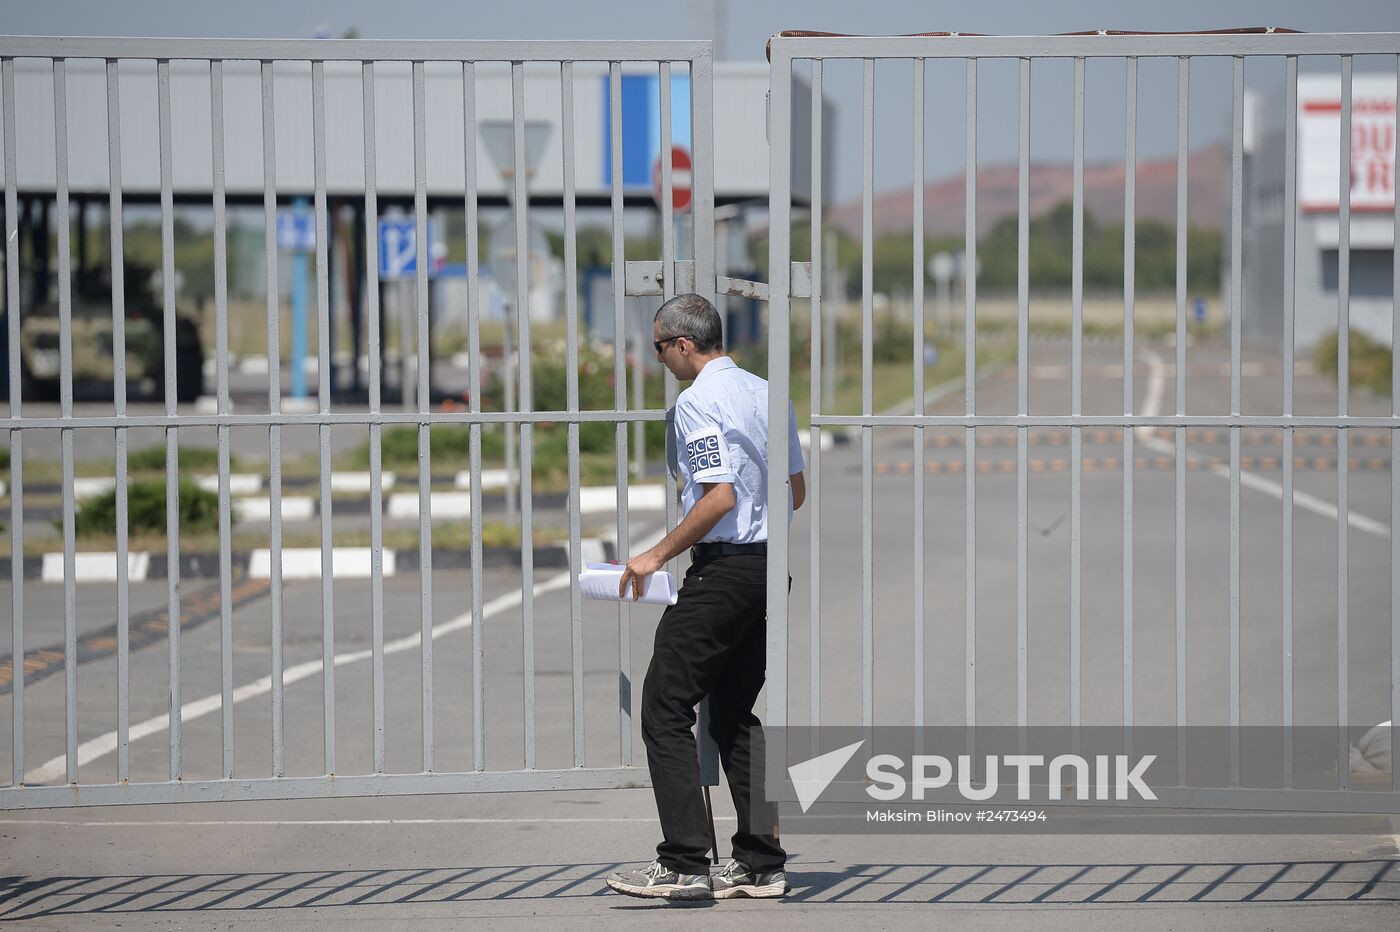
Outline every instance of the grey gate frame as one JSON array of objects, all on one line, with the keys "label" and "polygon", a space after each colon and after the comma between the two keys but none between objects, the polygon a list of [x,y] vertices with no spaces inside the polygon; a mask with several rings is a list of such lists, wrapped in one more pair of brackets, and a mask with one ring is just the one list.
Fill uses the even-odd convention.
[{"label": "grey gate frame", "polygon": [[[1338,514],[1347,515],[1347,427],[1391,430],[1391,722],[1400,722],[1400,557],[1400,435],[1400,367],[1396,368],[1390,417],[1348,416],[1349,237],[1342,233],[1339,263],[1339,409],[1336,416],[1299,416],[1293,410],[1294,247],[1297,200],[1297,77],[1299,56],[1341,56],[1341,166],[1350,165],[1353,55],[1399,56],[1400,34],[1298,34],[1254,33],[1003,37],[961,36],[850,37],[776,36],[770,44],[770,296],[769,347],[770,501],[783,500],[788,472],[785,411],[790,384],[789,347],[790,301],[798,285],[791,277],[791,152],[809,140],[794,138],[791,111],[794,61],[812,65],[811,329],[811,626],[810,725],[820,725],[820,434],[828,428],[856,428],[862,440],[862,726],[874,726],[873,508],[872,433],[876,427],[965,428],[965,726],[975,726],[976,609],[975,598],[975,431],[980,427],[1017,427],[1017,723],[1027,726],[1027,438],[1031,427],[1068,427],[1071,431],[1070,723],[1079,726],[1081,435],[1084,427],[1123,428],[1123,725],[1133,725],[1132,574],[1133,428],[1173,428],[1176,448],[1176,722],[1185,723],[1185,456],[1187,428],[1216,427],[1229,433],[1229,725],[1240,726],[1240,427],[1280,429],[1283,440],[1283,579],[1292,576],[1293,444],[1296,427],[1338,429]],[[975,281],[968,280],[965,308],[965,411],[961,416],[925,414],[922,366],[914,362],[914,413],[876,416],[872,407],[872,228],[875,62],[890,59],[913,60],[914,360],[924,344],[923,167],[925,59],[960,59],[966,65],[966,255],[976,265],[976,112],[978,63],[986,58],[1019,61],[1018,338],[1016,415],[978,415],[975,408]],[[1178,65],[1176,372],[1186,372],[1186,120],[1191,58],[1228,57],[1233,65],[1230,213],[1230,412],[1216,415],[1186,415],[1184,379],[1178,378],[1174,415],[1151,417],[1133,414],[1133,224],[1137,63],[1142,57],[1176,58]],[[1074,65],[1074,138],[1071,407],[1066,415],[1028,415],[1029,195],[1030,66],[1032,59],[1070,59]],[[1241,277],[1244,60],[1264,56],[1285,58],[1287,104],[1285,173],[1283,414],[1279,416],[1241,415]],[[1081,411],[1084,164],[1084,62],[1098,56],[1126,60],[1125,378],[1122,416],[1085,416]],[[822,64],[833,59],[863,61],[862,404],[859,417],[821,413],[821,198]],[[1239,787],[1239,729],[1232,728],[1230,788],[1163,788],[1158,797],[1184,807],[1400,812],[1400,794],[1350,789],[1344,766],[1336,790],[1295,789],[1290,755],[1285,753],[1283,789]],[[769,549],[767,725],[790,723],[787,668],[789,543],[776,534]],[[1347,760],[1347,520],[1337,521],[1339,759]],[[914,619],[923,620],[923,443],[916,439],[913,470]],[[1285,730],[1292,726],[1293,638],[1291,591],[1284,585],[1282,668]],[[914,624],[913,726],[923,726],[923,631]],[[1339,196],[1341,229],[1350,230],[1350,172],[1341,171]],[[1400,789],[1400,745],[1392,743],[1392,790]],[[1395,292],[1400,302],[1400,265],[1396,262]]]},{"label": "grey gate frame", "polygon": [[[543,422],[566,422],[570,457],[570,550],[572,570],[580,568],[579,424],[598,421],[616,424],[617,547],[626,560],[629,536],[626,502],[628,424],[664,419],[665,411],[628,408],[626,395],[621,107],[622,64],[641,61],[659,69],[662,151],[670,151],[671,68],[682,65],[691,71],[695,253],[690,271],[701,293],[713,298],[714,273],[712,49],[705,41],[389,41],[0,37],[0,101],[4,121],[5,249],[9,322],[11,496],[13,684],[13,769],[11,785],[0,789],[0,809],[226,800],[647,786],[648,772],[633,765],[629,607],[619,604],[619,761],[613,767],[584,767],[581,605],[576,584],[571,595],[573,768],[536,769],[532,484],[532,427]],[[316,413],[286,413],[281,406],[276,291],[268,289],[269,411],[266,415],[230,414],[224,170],[224,62],[260,62],[266,242],[275,243],[276,204],[273,64],[311,62],[319,359],[328,360],[327,220],[324,68],[326,61],[360,63],[363,74],[366,217],[377,218],[374,92],[376,62],[411,63],[413,82],[414,213],[418,243],[427,242],[425,63],[459,63],[464,90],[465,192],[472,395],[469,412],[428,411],[427,263],[417,262],[417,411],[391,412],[380,409],[377,223],[367,223],[369,412],[331,412],[328,380],[321,379]],[[170,624],[169,781],[132,783],[128,777],[128,586],[123,572],[117,581],[117,783],[84,785],[78,782],[77,663],[65,663],[66,785],[25,786],[22,447],[26,431],[62,432],[65,592],[65,657],[76,657],[73,430],[116,431],[117,567],[128,565],[127,428],[165,428],[170,567],[178,561],[178,430],[185,426],[217,429],[220,520],[222,761],[219,780],[182,780],[179,624]],[[529,313],[518,314],[519,411],[482,411],[479,322],[475,81],[479,62],[509,63],[512,79],[516,256],[526,256],[524,66],[537,61],[560,65],[568,354],[578,358],[574,152],[574,63],[607,62],[611,123],[615,410],[580,410],[577,366],[569,366],[566,411],[534,411],[531,390]],[[105,61],[108,120],[112,256],[123,256],[119,60],[155,61],[158,88],[165,343],[165,414],[135,417],[127,414],[121,262],[113,268],[114,416],[74,416],[72,393],[72,313],[65,65],[70,58]],[[482,624],[472,625],[474,770],[463,772],[434,771],[429,427],[436,425],[470,426],[472,488],[472,615],[482,619],[481,425],[518,424],[521,441],[524,770],[486,771]],[[320,441],[321,566],[331,567],[330,427],[368,424],[371,455],[373,773],[340,774],[336,765],[332,572],[323,573],[324,776],[286,777],[284,769],[280,430],[291,425],[316,425]],[[175,404],[175,314],[171,164],[170,61],[204,61],[210,66],[217,337],[217,413],[177,416]],[[61,415],[27,418],[22,411],[19,354],[15,59],[48,59],[53,66],[60,299]],[[273,772],[261,777],[235,776],[231,615],[229,429],[266,426],[270,444]],[[421,574],[422,772],[385,774],[381,436],[384,425],[418,426]],[[671,161],[663,158],[662,296],[676,293],[676,246],[671,228]],[[178,573],[169,582],[170,619],[179,618]],[[277,249],[266,249],[267,281],[277,282]],[[528,278],[517,274],[516,307],[525,307]],[[667,497],[667,526],[676,524],[676,497]],[[667,407],[676,399],[675,379],[666,373]]]}]

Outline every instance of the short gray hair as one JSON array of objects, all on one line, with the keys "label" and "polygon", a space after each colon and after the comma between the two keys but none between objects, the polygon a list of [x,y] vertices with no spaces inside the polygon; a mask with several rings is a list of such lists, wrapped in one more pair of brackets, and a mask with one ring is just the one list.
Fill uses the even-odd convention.
[{"label": "short gray hair", "polygon": [[721,319],[713,304],[699,294],[677,295],[665,303],[658,309],[654,319],[659,324],[662,339],[684,336],[690,338],[699,352],[707,353],[721,348],[723,344]]}]

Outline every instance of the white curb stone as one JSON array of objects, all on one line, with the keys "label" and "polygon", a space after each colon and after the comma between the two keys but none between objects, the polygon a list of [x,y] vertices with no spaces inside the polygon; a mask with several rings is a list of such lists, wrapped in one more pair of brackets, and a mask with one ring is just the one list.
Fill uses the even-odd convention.
[{"label": "white curb stone", "polygon": [[[230,495],[246,496],[261,491],[263,479],[260,474],[230,474],[229,479]],[[196,483],[201,489],[217,493],[219,489],[219,477],[215,475],[203,475],[196,477]]]},{"label": "white curb stone", "polygon": [[[616,488],[612,486],[581,487],[579,499],[581,513],[591,513],[615,511],[617,506]],[[664,510],[666,489],[665,485],[643,485],[627,487],[627,505],[630,510]]]},{"label": "white curb stone", "polygon": [[[332,549],[332,570],[335,578],[370,578],[372,566],[372,547],[338,547]],[[282,579],[315,579],[321,577],[321,550],[317,548],[287,548],[282,551]],[[256,549],[251,554],[249,573],[252,578],[271,578],[271,551],[267,549]],[[396,564],[395,551],[383,550],[383,575],[387,577],[395,575]]]},{"label": "white curb stone", "polygon": [[[471,493],[459,492],[438,492],[430,492],[429,500],[430,518],[470,518]],[[419,493],[395,493],[389,497],[387,515],[391,519],[415,518],[420,514]]]},{"label": "white curb stone", "polygon": [[[508,472],[504,469],[483,469],[481,473],[481,481],[482,489],[491,489],[506,488],[508,481]],[[459,489],[471,490],[471,471],[462,471],[457,473],[454,484]]]},{"label": "white curb stone", "polygon": [[[271,497],[250,497],[239,499],[235,504],[237,512],[236,519],[239,523],[256,521],[269,523],[271,514]],[[307,520],[315,516],[314,499],[308,496],[290,496],[282,498],[282,521]]]},{"label": "white curb stone", "polygon": [[[330,481],[331,491],[350,492],[369,492],[372,487],[372,474],[368,472],[332,472]],[[396,474],[392,472],[382,472],[380,485],[381,491],[386,491],[394,487],[396,483]]]},{"label": "white curb stone", "polygon": [[115,478],[101,477],[99,478],[75,478],[73,487],[75,498],[86,498],[93,497],[107,493],[115,488]]},{"label": "white curb stone", "polygon": [[[74,553],[75,582],[115,582],[118,578],[116,552],[97,552],[93,553]],[[45,553],[43,557],[41,580],[45,582],[64,582],[64,553]],[[145,581],[149,569],[150,557],[149,552],[129,552],[127,564],[127,579],[131,581]]]}]

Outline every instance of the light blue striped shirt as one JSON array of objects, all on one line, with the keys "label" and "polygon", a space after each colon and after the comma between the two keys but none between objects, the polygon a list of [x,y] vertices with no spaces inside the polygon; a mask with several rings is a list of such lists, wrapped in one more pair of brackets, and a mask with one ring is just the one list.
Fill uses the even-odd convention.
[{"label": "light blue striped shirt", "polygon": [[[690,385],[680,393],[671,415],[667,454],[672,476],[679,476],[683,481],[682,504],[687,515],[704,492],[700,483],[732,483],[737,503],[702,540],[748,543],[768,540],[768,381],[737,366],[730,356],[720,356],[707,363]],[[789,475],[803,471],[805,465],[798,439],[795,411],[789,400]],[[789,488],[788,521],[792,519],[791,492]]]}]

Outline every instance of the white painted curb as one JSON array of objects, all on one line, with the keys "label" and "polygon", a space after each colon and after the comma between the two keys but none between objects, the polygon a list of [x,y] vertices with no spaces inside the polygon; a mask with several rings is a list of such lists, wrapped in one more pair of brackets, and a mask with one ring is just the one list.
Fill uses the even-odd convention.
[{"label": "white painted curb", "polygon": [[115,478],[99,477],[101,478],[75,478],[73,488],[75,498],[86,498],[98,496],[107,493],[115,488]]},{"label": "white painted curb", "polygon": [[[630,510],[664,510],[666,501],[666,485],[649,485],[631,486],[627,488],[627,505]],[[617,506],[616,488],[611,486],[581,487],[579,496],[580,510],[583,513],[593,513],[615,511]]]},{"label": "white painted curb", "polygon": [[[229,479],[230,494],[242,496],[250,495],[261,491],[263,480],[260,474],[230,474]],[[219,478],[217,474],[196,476],[195,482],[201,489],[215,493],[219,492]]]},{"label": "white painted curb", "polygon": [[[332,550],[332,573],[337,578],[370,578],[372,566],[372,547],[337,547]],[[287,548],[282,551],[282,579],[313,579],[321,577],[321,550],[317,548]],[[251,553],[249,577],[265,579],[271,576],[271,550],[258,548]],[[388,577],[395,575],[396,565],[396,551],[383,550],[383,576]]]},{"label": "white painted curb", "polygon": [[[508,472],[504,469],[483,469],[481,473],[481,489],[489,489],[506,488],[508,481]],[[459,489],[471,490],[471,471],[462,471],[457,473],[454,484]]]},{"label": "white painted curb", "polygon": [[[116,552],[99,552],[95,553],[74,553],[75,582],[115,582],[118,578]],[[45,553],[43,557],[41,580],[45,582],[64,582],[64,553]],[[149,569],[150,557],[149,552],[128,552],[127,579],[131,581],[145,581]]]},{"label": "white painted curb", "polygon": [[[330,480],[331,491],[352,492],[369,492],[372,488],[372,474],[368,472],[332,472]],[[396,474],[392,472],[382,472],[380,485],[381,491],[386,491],[394,487],[396,483]]]},{"label": "white painted curb", "polygon": [[603,539],[599,538],[581,538],[580,543],[580,563],[595,562],[603,562],[607,560],[606,551]]},{"label": "white painted curb", "polygon": [[[436,491],[430,493],[429,500],[430,518],[470,518],[471,495],[466,492],[448,492]],[[419,493],[395,493],[389,497],[387,516],[392,519],[414,518],[420,514]]]},{"label": "white painted curb", "polygon": [[[234,504],[236,511],[236,520],[241,523],[254,521],[269,522],[271,514],[271,497],[249,497],[240,499]],[[307,520],[315,516],[315,506],[314,499],[308,496],[290,496],[282,498],[281,505],[282,521]]]}]

